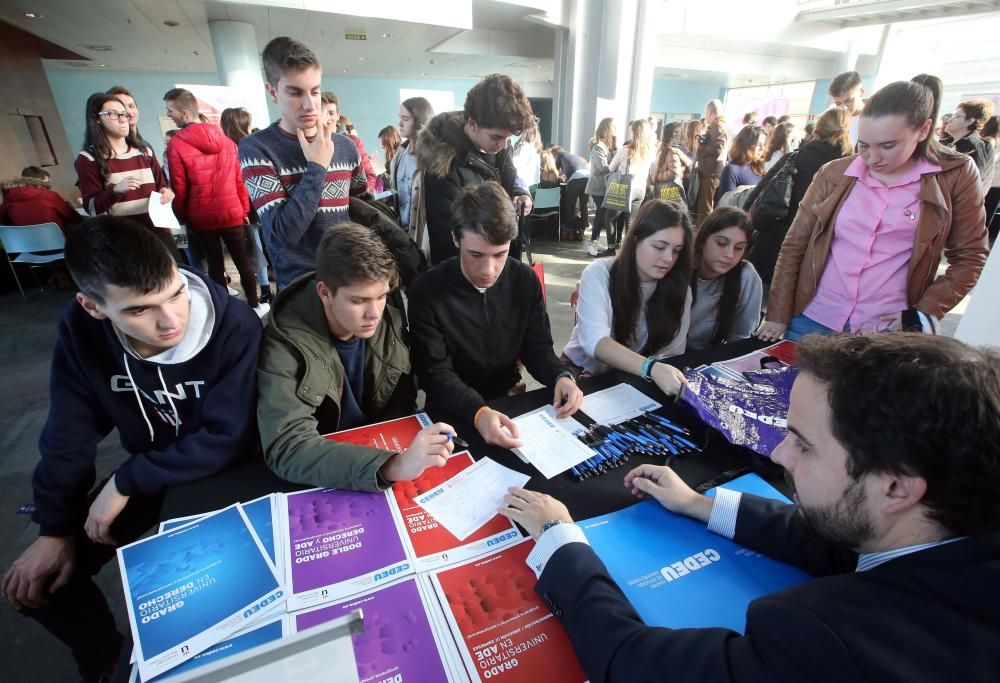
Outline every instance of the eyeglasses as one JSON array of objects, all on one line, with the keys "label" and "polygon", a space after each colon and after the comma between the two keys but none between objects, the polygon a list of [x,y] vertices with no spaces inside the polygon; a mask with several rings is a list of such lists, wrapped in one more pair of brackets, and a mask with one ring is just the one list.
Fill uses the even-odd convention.
[{"label": "eyeglasses", "polygon": [[103,111],[99,112],[98,116],[105,116],[112,120],[120,121],[122,120],[126,120],[130,117],[126,111]]}]

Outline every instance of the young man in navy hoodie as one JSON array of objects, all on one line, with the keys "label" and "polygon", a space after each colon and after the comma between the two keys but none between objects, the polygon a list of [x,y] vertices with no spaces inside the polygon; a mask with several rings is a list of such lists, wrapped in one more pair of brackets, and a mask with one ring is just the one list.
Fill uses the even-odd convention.
[{"label": "young man in navy hoodie", "polygon": [[[194,272],[178,269],[163,243],[140,225],[124,218],[104,216],[85,222],[66,242],[66,264],[80,291],[59,322],[50,380],[50,411],[39,441],[41,458],[33,476],[35,520],[40,526],[40,536],[14,563],[3,578],[2,593],[19,610],[34,619],[71,648],[83,680],[100,680],[112,670],[123,641],[105,599],[91,578],[115,553],[115,547],[135,540],[157,522],[163,487],[210,475],[255,448],[255,372],[262,329],[259,319],[246,304],[228,296],[225,288]],[[116,427],[128,458],[88,495],[95,481],[96,445]]]}]

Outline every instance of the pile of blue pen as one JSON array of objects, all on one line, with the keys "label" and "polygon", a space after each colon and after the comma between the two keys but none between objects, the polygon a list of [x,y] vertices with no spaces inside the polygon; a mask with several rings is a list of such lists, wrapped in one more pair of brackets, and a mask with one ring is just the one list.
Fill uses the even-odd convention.
[{"label": "pile of blue pen", "polygon": [[667,460],[702,450],[689,440],[690,431],[656,414],[648,412],[631,419],[614,425],[593,424],[587,432],[577,435],[582,442],[595,451],[596,455],[571,469],[571,474],[580,480],[608,472],[625,464],[632,455],[662,457]]}]

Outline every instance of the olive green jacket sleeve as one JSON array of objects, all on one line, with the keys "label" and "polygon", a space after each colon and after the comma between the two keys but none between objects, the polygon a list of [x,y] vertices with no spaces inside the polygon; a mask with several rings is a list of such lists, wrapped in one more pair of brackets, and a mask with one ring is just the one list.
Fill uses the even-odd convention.
[{"label": "olive green jacket sleeve", "polygon": [[339,377],[339,386],[334,386],[338,378],[326,366],[316,367],[321,361],[315,358],[306,359],[300,351],[278,337],[266,334],[258,367],[259,399],[257,413],[262,445],[267,464],[278,476],[291,482],[316,486],[371,491],[386,489],[389,484],[378,476],[379,468],[395,454],[388,451],[325,439],[319,433],[315,412],[327,395],[340,396],[344,379]]}]

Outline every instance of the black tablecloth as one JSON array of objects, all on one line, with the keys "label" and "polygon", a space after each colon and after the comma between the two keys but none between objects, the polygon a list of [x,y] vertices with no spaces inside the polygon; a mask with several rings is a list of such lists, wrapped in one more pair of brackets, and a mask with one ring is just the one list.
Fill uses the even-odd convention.
[{"label": "black tablecloth", "polygon": [[[745,449],[731,446],[720,433],[703,425],[686,406],[672,403],[654,385],[634,376],[616,371],[612,371],[599,376],[581,380],[580,386],[586,394],[625,382],[664,404],[658,413],[690,429],[693,436],[690,440],[702,447],[702,452],[674,460],[674,468],[688,484],[695,486],[717,477],[722,473],[749,469],[755,471],[787,494],[779,467]],[[452,422],[459,435],[469,443],[471,452],[476,459],[488,456],[503,465],[533,476],[526,488],[550,494],[565,503],[572,516],[579,520],[618,510],[636,502],[623,483],[625,472],[643,462],[662,464],[663,459],[636,455],[621,468],[580,481],[567,472],[547,480],[507,449],[486,444],[472,425]],[[166,519],[203,513],[223,508],[237,501],[245,502],[275,491],[287,492],[307,488],[280,479],[269,470],[260,455],[256,454],[213,476],[170,488],[166,494],[160,519]],[[751,339],[673,358],[669,361],[679,368],[692,367],[738,356],[768,345],[755,339]],[[512,417],[517,416],[552,402],[552,389],[545,388],[491,401],[490,405]]]}]

